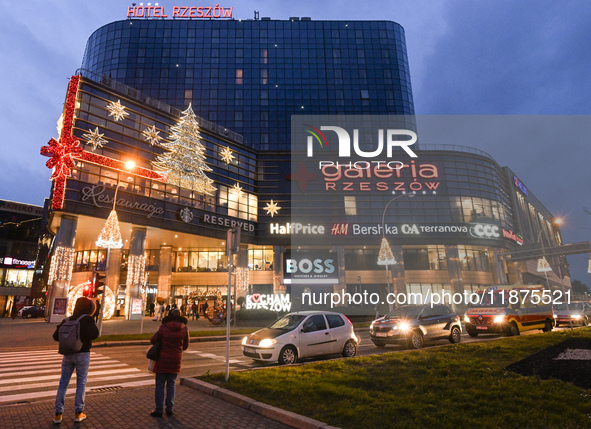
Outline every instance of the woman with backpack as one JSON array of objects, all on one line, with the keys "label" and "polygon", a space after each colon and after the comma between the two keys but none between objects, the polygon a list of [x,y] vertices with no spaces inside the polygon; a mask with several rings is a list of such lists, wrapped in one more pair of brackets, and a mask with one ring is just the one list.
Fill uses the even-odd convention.
[{"label": "woman with backpack", "polygon": [[[155,409],[151,414],[152,417],[162,417],[165,409],[167,416],[173,415],[173,410],[175,391],[175,381],[181,369],[182,352],[188,348],[189,342],[189,336],[187,326],[188,321],[186,317],[181,316],[179,309],[173,309],[163,320],[158,330],[149,341],[153,344],[160,342],[162,347],[159,358],[155,363],[153,371],[155,374]],[[166,407],[164,408],[165,394],[165,385],[166,387]]]},{"label": "woman with backpack", "polygon": [[74,369],[76,369],[75,422],[80,422],[87,418],[84,412],[84,403],[86,383],[90,360],[90,351],[92,344],[92,340],[98,337],[99,332],[92,315],[97,307],[93,300],[85,297],[80,297],[76,302],[72,316],[63,320],[57,327],[53,335],[54,340],[59,342],[59,353],[64,355],[62,362],[61,373],[55,404],[55,411],[54,424],[60,424],[62,420],[66,392]]}]

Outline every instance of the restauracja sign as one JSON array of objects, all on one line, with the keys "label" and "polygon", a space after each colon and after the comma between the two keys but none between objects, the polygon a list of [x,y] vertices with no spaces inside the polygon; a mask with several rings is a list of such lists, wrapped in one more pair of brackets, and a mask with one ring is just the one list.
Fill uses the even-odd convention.
[{"label": "restauracja sign", "polygon": [[[233,7],[227,8],[221,7],[218,3],[214,6],[199,6],[197,7],[193,6],[189,7],[185,6],[174,6],[172,9],[172,18],[185,18],[189,19],[196,18],[232,18]],[[170,17],[167,15],[163,6],[158,6],[157,2],[153,7],[150,2],[146,7],[142,3],[138,6],[134,5],[128,7],[127,14],[127,18],[166,18]]]}]

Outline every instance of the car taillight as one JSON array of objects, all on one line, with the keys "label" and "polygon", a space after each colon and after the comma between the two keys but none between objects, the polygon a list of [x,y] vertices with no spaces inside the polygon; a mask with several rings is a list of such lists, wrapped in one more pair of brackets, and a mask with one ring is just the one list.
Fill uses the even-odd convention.
[{"label": "car taillight", "polygon": [[352,324],[350,320],[349,320],[347,316],[343,315],[343,316],[348,323],[352,326]]}]

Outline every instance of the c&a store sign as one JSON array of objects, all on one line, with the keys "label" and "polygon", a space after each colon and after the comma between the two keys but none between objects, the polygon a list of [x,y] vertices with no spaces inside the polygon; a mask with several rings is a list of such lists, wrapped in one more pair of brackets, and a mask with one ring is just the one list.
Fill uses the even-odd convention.
[{"label": "c&a store sign", "polygon": [[[173,6],[170,18],[182,18],[186,19],[201,18],[209,19],[232,18],[233,7],[227,8],[217,4],[214,6]],[[144,5],[144,3],[134,4],[128,7],[127,12],[127,18],[168,18],[169,16],[166,12],[163,6],[159,6],[158,3]]]}]

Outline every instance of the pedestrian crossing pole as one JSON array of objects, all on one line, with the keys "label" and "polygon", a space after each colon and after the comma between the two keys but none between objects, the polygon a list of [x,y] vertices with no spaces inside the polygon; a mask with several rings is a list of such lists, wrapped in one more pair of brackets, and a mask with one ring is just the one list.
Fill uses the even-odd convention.
[{"label": "pedestrian crossing pole", "polygon": [[228,230],[226,244],[226,253],[228,257],[228,282],[226,302],[226,354],[225,377],[226,383],[229,379],[229,365],[230,343],[230,321],[232,312],[231,299],[232,268],[232,257],[233,253],[238,253],[240,249],[240,227],[235,227]]}]

